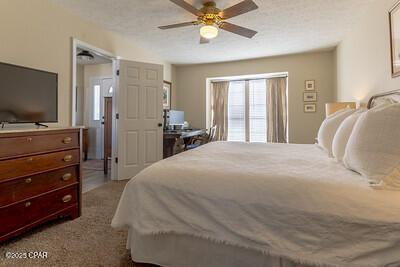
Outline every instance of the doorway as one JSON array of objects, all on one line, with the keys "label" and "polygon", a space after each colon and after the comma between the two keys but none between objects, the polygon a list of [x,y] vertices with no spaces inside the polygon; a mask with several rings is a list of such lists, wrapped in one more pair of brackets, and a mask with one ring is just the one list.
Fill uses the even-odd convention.
[{"label": "doorway", "polygon": [[[78,40],[72,39],[72,126],[82,126],[84,130],[83,146],[85,151],[83,159],[88,158],[83,163],[82,183],[84,192],[102,185],[110,180],[119,180],[130,179],[143,169],[162,159],[163,138],[163,105],[162,101],[163,89],[163,65],[131,61],[118,58],[108,52]],[[89,72],[94,68],[108,71],[102,72]],[[84,60],[83,64],[79,64],[79,60]],[[84,85],[79,87],[79,83]],[[78,58],[78,54],[82,55]]]},{"label": "doorway", "polygon": [[[105,135],[104,133],[106,129],[105,124],[105,99],[108,97],[112,104],[113,90],[112,77],[98,77],[90,76],[90,83],[89,90],[86,91],[87,100],[85,102],[85,113],[88,118],[83,122],[85,122],[84,126],[88,126],[90,130],[90,139],[89,152],[90,158],[100,160],[105,158],[104,148],[105,142]],[[112,105],[108,109],[112,112]],[[112,124],[108,123],[108,127],[112,127]],[[108,119],[112,119],[112,116],[108,118]]]},{"label": "doorway", "polygon": [[113,132],[115,132],[115,123],[113,123],[113,100],[115,91],[114,80],[114,62],[115,58],[110,54],[87,44],[74,40],[74,67],[75,83],[73,112],[72,116],[73,126],[79,126],[83,128],[83,134],[82,177],[83,191],[86,192],[104,184],[112,179],[113,170],[112,161]]}]

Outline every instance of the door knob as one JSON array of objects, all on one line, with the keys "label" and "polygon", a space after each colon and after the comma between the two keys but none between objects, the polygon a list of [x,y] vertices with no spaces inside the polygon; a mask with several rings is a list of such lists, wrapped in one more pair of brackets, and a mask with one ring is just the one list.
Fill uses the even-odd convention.
[{"label": "door knob", "polygon": [[162,123],[158,123],[158,127],[162,127],[164,125]]}]

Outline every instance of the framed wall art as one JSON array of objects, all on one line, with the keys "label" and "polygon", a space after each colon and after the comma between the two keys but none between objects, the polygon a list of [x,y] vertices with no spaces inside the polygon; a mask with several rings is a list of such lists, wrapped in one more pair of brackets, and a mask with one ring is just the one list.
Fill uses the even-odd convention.
[{"label": "framed wall art", "polygon": [[317,93],[315,92],[305,92],[303,95],[303,99],[304,97],[303,101],[306,102],[316,102],[317,100]]},{"label": "framed wall art", "polygon": [[305,83],[305,91],[315,91],[315,80],[306,80]]},{"label": "framed wall art", "polygon": [[307,113],[315,113],[316,111],[316,104],[314,103],[312,104],[304,104],[304,112]]},{"label": "framed wall art", "polygon": [[171,95],[172,83],[167,81],[164,81],[163,86],[163,109],[171,110]]},{"label": "framed wall art", "polygon": [[400,1],[396,3],[396,5],[390,10],[389,15],[390,35],[391,57],[391,63],[392,77],[396,77],[400,76]]}]

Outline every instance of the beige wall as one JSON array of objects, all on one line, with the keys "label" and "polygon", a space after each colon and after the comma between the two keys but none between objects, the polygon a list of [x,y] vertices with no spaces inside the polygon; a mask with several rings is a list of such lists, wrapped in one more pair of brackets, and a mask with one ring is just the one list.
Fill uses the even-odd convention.
[{"label": "beige wall", "polygon": [[[216,77],[283,72],[289,72],[289,141],[292,143],[313,143],[320,125],[324,117],[324,104],[333,100],[334,96],[334,51],[324,52],[302,54],[242,61],[211,64],[207,64],[184,66],[176,66],[176,84],[178,93],[177,108],[185,111],[185,118],[195,127],[206,128],[206,79]],[[303,111],[303,102],[304,82],[309,79],[315,79],[318,95],[318,102],[317,113],[311,114],[305,114]]]},{"label": "beige wall", "polygon": [[390,41],[388,12],[398,0],[380,0],[374,2],[359,22],[337,48],[337,97],[339,101],[352,101],[356,100],[364,102],[368,101],[369,97],[375,94],[382,92],[400,88],[400,78],[392,79],[391,74],[390,49]]},{"label": "beige wall", "polygon": [[59,73],[59,85],[58,98],[59,114],[59,125],[70,125],[71,121],[72,75],[72,44],[71,37],[73,37],[110,52],[125,59],[130,60],[164,64],[164,75],[166,80],[171,80],[171,66],[163,61],[151,52],[139,46],[137,42],[131,38],[109,31],[104,30],[93,24],[85,21],[47,0],[0,0],[0,61]]}]

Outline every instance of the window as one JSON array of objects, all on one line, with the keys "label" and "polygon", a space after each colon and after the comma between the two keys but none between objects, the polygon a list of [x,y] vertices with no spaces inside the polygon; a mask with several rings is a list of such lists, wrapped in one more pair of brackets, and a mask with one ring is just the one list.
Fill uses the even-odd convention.
[{"label": "window", "polygon": [[246,141],[246,137],[245,133],[246,129],[245,116],[245,83],[243,80],[238,82],[230,82],[229,88],[228,103],[228,141]]},{"label": "window", "polygon": [[249,142],[267,142],[267,119],[266,115],[267,111],[266,102],[266,82],[265,78],[260,80],[253,80],[249,81],[249,136]]},{"label": "window", "polygon": [[93,120],[97,121],[100,120],[100,102],[101,98],[100,93],[100,85],[96,85],[94,86],[94,90],[93,97],[94,95],[93,102]]},{"label": "window", "polygon": [[256,79],[258,80],[235,81],[230,82],[228,101],[228,141],[267,142],[267,117],[266,98],[266,79]]}]

